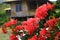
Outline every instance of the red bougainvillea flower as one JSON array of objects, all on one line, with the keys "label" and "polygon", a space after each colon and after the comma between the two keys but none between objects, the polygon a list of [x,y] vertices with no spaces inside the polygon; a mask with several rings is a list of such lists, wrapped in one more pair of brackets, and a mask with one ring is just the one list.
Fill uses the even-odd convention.
[{"label": "red bougainvillea flower", "polygon": [[57,23],[57,19],[55,18],[53,18],[47,21],[46,22],[44,25],[45,27],[49,26],[47,27],[54,27]]},{"label": "red bougainvillea flower", "polygon": [[44,36],[49,32],[45,29],[47,28],[43,28],[39,33],[40,33],[40,35]]},{"label": "red bougainvillea flower", "polygon": [[4,23],[4,27],[8,27],[11,26],[11,22],[10,21],[6,23]]},{"label": "red bougainvillea flower", "polygon": [[10,21],[12,25],[17,24],[17,20],[11,19]]},{"label": "red bougainvillea flower", "polygon": [[37,37],[36,36],[32,36],[34,37],[27,39],[30,40],[37,40]]},{"label": "red bougainvillea flower", "polygon": [[26,26],[27,25],[27,21],[23,21],[21,24],[23,25],[21,26]]},{"label": "red bougainvillea flower", "polygon": [[58,32],[57,35],[60,39],[60,32]]},{"label": "red bougainvillea flower", "polygon": [[30,36],[31,33],[32,35],[34,31],[34,27],[32,26],[31,26],[27,25],[29,26],[25,26],[25,28],[24,28]]},{"label": "red bougainvillea flower", "polygon": [[38,39],[39,40],[46,40],[46,37],[45,36],[41,37],[43,36],[39,36]]},{"label": "red bougainvillea flower", "polygon": [[49,33],[45,35],[49,38],[51,37],[51,34]]},{"label": "red bougainvillea flower", "polygon": [[13,19],[12,18],[9,22],[5,23],[4,22],[4,27],[9,27],[17,23],[17,21]]},{"label": "red bougainvillea flower", "polygon": [[48,11],[45,3],[44,5],[43,5],[36,9],[36,12],[35,17],[39,18],[40,20],[43,19],[48,15],[47,11]]},{"label": "red bougainvillea flower", "polygon": [[20,26],[19,24],[18,27],[17,25],[15,29],[17,30],[21,30],[22,28],[21,24]]},{"label": "red bougainvillea flower", "polygon": [[18,38],[13,34],[10,35],[10,40],[18,40]]},{"label": "red bougainvillea flower", "polygon": [[41,20],[45,18],[48,14],[47,12],[51,9],[54,8],[54,5],[51,4],[47,2],[47,4],[44,4],[36,9],[36,12],[35,17],[39,18]]},{"label": "red bougainvillea flower", "polygon": [[41,29],[41,31],[39,32],[39,36],[38,40],[46,40],[46,38],[50,38],[51,37],[50,33],[45,29],[47,28],[45,28]]},{"label": "red bougainvillea flower", "polygon": [[7,23],[4,23],[4,27],[7,27]]},{"label": "red bougainvillea flower", "polygon": [[2,33],[4,34],[8,32],[4,29],[6,28],[2,28]]},{"label": "red bougainvillea flower", "polygon": [[26,21],[22,22],[23,28],[28,31],[26,32],[30,35],[31,34],[36,30],[37,30],[38,26],[38,23],[39,19],[37,18],[30,18]]},{"label": "red bougainvillea flower", "polygon": [[36,31],[39,26],[38,21],[39,23],[39,19],[37,18],[31,18],[27,20],[27,21],[31,23],[31,24],[34,28]]},{"label": "red bougainvillea flower", "polygon": [[7,22],[7,27],[12,26],[11,22],[9,22],[11,21]]},{"label": "red bougainvillea flower", "polygon": [[54,40],[59,40],[59,38],[55,36]]},{"label": "red bougainvillea flower", "polygon": [[25,31],[27,31],[27,32],[29,35],[32,34],[33,30],[34,32],[34,27],[31,25],[33,24],[27,21],[24,21],[22,25]]},{"label": "red bougainvillea flower", "polygon": [[54,5],[47,2],[47,7],[49,10],[54,8]]},{"label": "red bougainvillea flower", "polygon": [[56,32],[56,36],[55,36],[54,40],[59,40],[60,38],[60,32]]}]

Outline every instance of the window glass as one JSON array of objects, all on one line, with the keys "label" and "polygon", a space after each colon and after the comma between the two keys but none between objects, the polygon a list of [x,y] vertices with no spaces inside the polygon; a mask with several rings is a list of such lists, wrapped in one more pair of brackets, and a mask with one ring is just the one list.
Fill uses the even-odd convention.
[{"label": "window glass", "polygon": [[21,3],[17,3],[16,6],[16,12],[22,11],[22,7]]}]

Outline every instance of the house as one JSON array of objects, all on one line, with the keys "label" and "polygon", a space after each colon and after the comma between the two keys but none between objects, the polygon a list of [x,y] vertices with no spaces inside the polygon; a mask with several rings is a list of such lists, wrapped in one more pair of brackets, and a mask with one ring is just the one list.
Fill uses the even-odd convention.
[{"label": "house", "polygon": [[43,4],[47,2],[49,0],[5,0],[4,3],[10,4],[11,8],[11,13],[10,17],[26,17],[33,16],[35,13],[36,8]]}]

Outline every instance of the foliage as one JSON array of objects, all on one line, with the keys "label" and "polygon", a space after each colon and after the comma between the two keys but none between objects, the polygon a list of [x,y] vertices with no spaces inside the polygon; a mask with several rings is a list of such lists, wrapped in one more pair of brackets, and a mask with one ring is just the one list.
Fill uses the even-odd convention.
[{"label": "foliage", "polygon": [[[0,4],[0,25],[1,25],[6,21],[7,21],[6,17],[7,19],[6,14],[6,13],[4,9],[7,7],[11,7],[8,5],[4,4]],[[9,18],[8,17],[8,19],[9,19]]]}]

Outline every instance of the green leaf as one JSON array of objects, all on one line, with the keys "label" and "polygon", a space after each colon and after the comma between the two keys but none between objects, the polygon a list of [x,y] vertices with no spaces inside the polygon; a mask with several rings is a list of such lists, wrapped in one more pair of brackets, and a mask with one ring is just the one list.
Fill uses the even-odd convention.
[{"label": "green leaf", "polygon": [[45,39],[48,40],[52,40],[49,38]]}]

